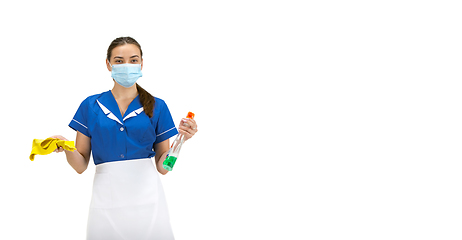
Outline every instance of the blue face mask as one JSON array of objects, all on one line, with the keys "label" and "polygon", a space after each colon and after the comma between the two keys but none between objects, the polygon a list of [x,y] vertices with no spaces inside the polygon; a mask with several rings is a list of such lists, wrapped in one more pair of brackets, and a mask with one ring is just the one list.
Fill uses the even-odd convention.
[{"label": "blue face mask", "polygon": [[109,63],[111,65],[112,69],[112,77],[116,82],[124,87],[128,88],[134,85],[138,78],[143,76],[142,75],[141,68],[141,64],[120,64],[112,65]]}]

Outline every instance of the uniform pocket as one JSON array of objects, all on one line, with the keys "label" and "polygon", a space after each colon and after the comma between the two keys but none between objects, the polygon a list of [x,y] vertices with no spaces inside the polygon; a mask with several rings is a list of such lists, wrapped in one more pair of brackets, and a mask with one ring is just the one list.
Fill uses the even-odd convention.
[{"label": "uniform pocket", "polygon": [[149,117],[144,114],[141,114],[135,117],[131,118],[130,118],[125,121],[125,125],[127,130],[127,133],[129,137],[138,141],[142,145],[148,144],[147,145],[154,143],[155,139],[155,130],[151,123]]},{"label": "uniform pocket", "polygon": [[141,141],[143,142],[141,143],[154,143],[156,139],[155,130],[152,126],[151,126],[146,129]]}]

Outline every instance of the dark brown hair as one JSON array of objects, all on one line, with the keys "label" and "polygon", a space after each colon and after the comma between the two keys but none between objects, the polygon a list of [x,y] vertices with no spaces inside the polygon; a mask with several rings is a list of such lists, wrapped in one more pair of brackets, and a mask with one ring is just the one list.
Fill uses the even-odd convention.
[{"label": "dark brown hair", "polygon": [[[136,83],[137,90],[139,94],[139,98],[142,105],[143,105],[144,111],[151,119],[153,115],[153,110],[155,102],[155,100],[153,96],[139,85]],[[141,57],[141,59],[143,54],[142,52],[140,44],[134,39],[130,37],[121,37],[114,39],[111,43],[107,51],[107,58],[109,62],[112,54],[112,51],[115,47],[127,44],[132,44],[138,47],[140,51]]]}]

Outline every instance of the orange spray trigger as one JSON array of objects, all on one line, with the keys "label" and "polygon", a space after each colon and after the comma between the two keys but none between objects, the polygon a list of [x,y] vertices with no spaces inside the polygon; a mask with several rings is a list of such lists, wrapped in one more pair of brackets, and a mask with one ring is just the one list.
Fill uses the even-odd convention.
[{"label": "orange spray trigger", "polygon": [[187,117],[185,118],[194,119],[195,114],[191,112],[188,112]]}]

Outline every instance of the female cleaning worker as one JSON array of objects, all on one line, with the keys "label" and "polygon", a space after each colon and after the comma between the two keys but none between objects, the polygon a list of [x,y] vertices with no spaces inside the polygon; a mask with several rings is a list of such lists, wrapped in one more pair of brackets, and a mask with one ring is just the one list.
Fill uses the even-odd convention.
[{"label": "female cleaning worker", "polygon": [[[161,99],[154,97],[136,83],[137,79],[142,76],[141,71],[143,67],[142,51],[138,42],[130,37],[123,37],[113,40],[108,49],[106,62],[108,70],[112,72],[114,83],[112,90],[88,97],[82,102],[69,126],[77,132],[76,143],[77,152],[65,151],[67,159],[70,165],[79,173],[84,172],[88,165],[91,151],[96,166],[87,229],[87,240],[94,240],[153,239],[166,240],[174,239],[170,224],[168,211],[162,186],[156,168],[159,173],[165,175],[168,171],[163,168],[163,164],[169,149],[169,139],[178,133],[166,103]],[[192,119],[183,119],[180,124],[179,131],[187,139],[191,138],[197,131],[196,122]],[[63,136],[52,136],[66,141]],[[152,161],[151,157],[155,157],[155,167]],[[60,147],[56,152],[64,152]]]}]

